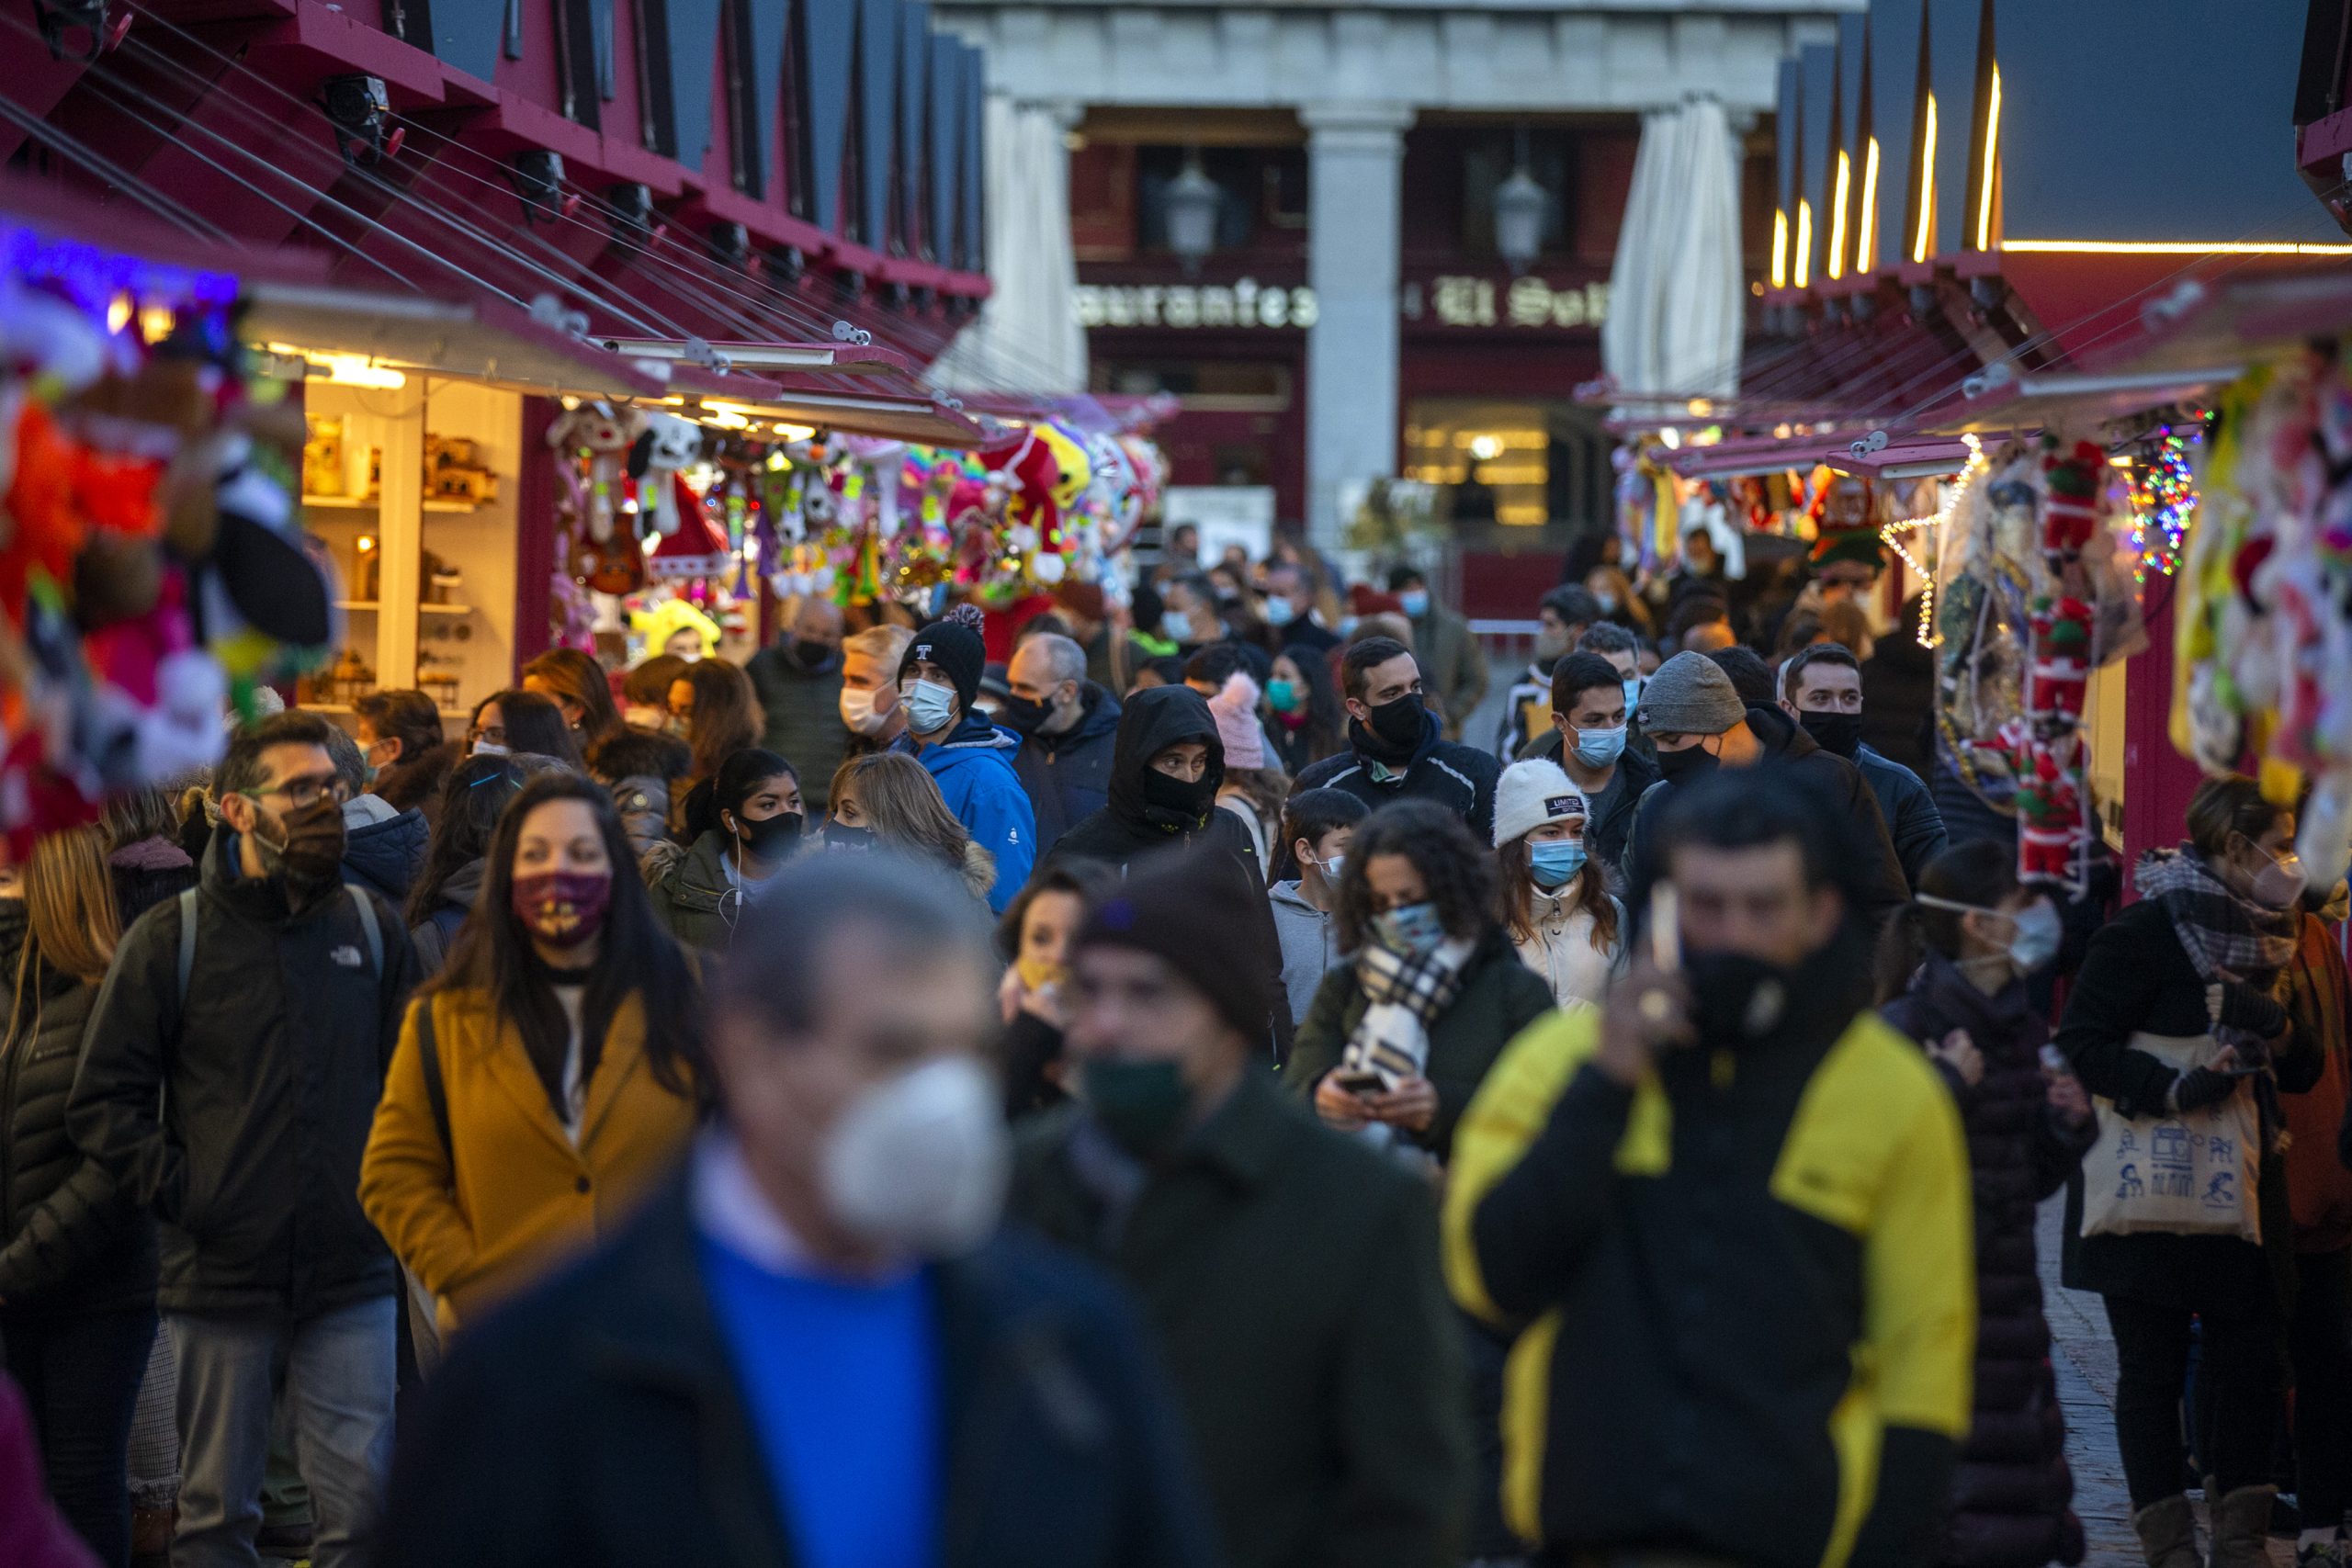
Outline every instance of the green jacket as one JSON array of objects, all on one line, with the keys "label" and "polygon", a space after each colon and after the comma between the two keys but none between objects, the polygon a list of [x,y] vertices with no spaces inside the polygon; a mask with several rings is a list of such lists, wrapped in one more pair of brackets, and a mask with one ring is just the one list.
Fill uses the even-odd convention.
[{"label": "green jacket", "polygon": [[[1449,1158],[1455,1125],[1490,1068],[1514,1036],[1555,1006],[1546,980],[1524,964],[1507,933],[1499,926],[1491,929],[1465,963],[1459,994],[1430,1032],[1430,1049],[1423,1072],[1436,1089],[1441,1105],[1428,1130],[1411,1137],[1442,1162]],[[1370,1005],[1351,964],[1328,973],[1295,1037],[1284,1079],[1296,1091],[1310,1098],[1319,1078],[1340,1064],[1345,1046]]]},{"label": "green jacket", "polygon": [[642,867],[656,919],[670,935],[689,949],[722,953],[729,950],[742,901],[735,896],[724,863],[728,836],[718,829],[707,830],[691,847],[680,850],[665,841],[647,855]]},{"label": "green jacket", "polygon": [[1434,1194],[1429,1184],[1364,1146],[1311,1123],[1270,1080],[1252,1071],[1166,1165],[1154,1168],[1118,1224],[1106,1199],[1080,1172],[1120,1160],[1074,1105],[1043,1114],[1023,1131],[1014,1184],[1014,1212],[1055,1239],[1106,1261],[1134,1290],[1155,1333],[1188,1421],[1229,1562],[1236,1568],[1450,1568],[1458,1559],[1470,1485],[1459,1319],[1449,1306],[1438,1262]]},{"label": "green jacket", "polygon": [[1428,690],[1442,707],[1445,739],[1459,741],[1464,726],[1484,698],[1490,676],[1485,651],[1462,615],[1434,604],[1426,615],[1412,622],[1416,655],[1424,672]]}]

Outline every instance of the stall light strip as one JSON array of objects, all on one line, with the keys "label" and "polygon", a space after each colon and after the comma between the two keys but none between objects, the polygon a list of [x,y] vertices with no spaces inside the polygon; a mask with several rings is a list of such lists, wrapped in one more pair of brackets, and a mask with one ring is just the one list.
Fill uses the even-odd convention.
[{"label": "stall light strip", "polygon": [[1874,135],[1867,141],[1856,257],[1857,273],[1870,271],[1875,264],[1875,208],[1880,160],[1880,145]]},{"label": "stall light strip", "polygon": [[1842,150],[1838,153],[1833,206],[1830,219],[1827,276],[1833,281],[1843,277],[1845,257],[1845,220],[1850,188],[1850,163],[1848,153]]},{"label": "stall light strip", "polygon": [[1913,246],[1913,263],[1924,263],[1928,257],[1932,239],[1935,195],[1934,173],[1937,136],[1937,101],[1931,92],[1926,98],[1921,167],[1922,171],[1919,197],[1919,220]]},{"label": "stall light strip", "polygon": [[2199,255],[2204,254],[2339,256],[2352,255],[2352,243],[2324,243],[2205,242],[2201,241],[2151,242],[2041,239],[2037,240],[2003,240],[2000,250],[2022,254],[2155,254]]}]

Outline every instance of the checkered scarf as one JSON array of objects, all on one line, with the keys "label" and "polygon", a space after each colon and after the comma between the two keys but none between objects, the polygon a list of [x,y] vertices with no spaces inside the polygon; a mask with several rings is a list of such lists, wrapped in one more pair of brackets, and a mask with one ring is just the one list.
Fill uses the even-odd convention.
[{"label": "checkered scarf", "polygon": [[1350,1072],[1377,1071],[1392,1081],[1423,1076],[1429,1047],[1428,1029],[1459,995],[1462,967],[1472,951],[1469,943],[1448,940],[1423,953],[1405,955],[1376,941],[1364,944],[1354,959],[1357,979],[1370,1003],[1350,1038],[1341,1062]]},{"label": "checkered scarf", "polygon": [[2233,893],[2189,845],[2178,849],[2148,851],[2134,869],[2134,882],[2142,897],[2157,901],[2164,908],[2199,976],[2207,983],[2233,982],[2267,986],[2294,956],[2299,931],[2299,912],[2264,909]]}]

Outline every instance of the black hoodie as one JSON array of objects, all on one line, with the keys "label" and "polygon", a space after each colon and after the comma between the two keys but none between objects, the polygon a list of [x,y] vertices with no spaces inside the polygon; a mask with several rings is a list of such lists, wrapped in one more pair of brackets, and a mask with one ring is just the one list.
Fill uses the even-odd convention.
[{"label": "black hoodie", "polygon": [[[1280,943],[1250,836],[1237,816],[1214,807],[1215,792],[1225,775],[1223,748],[1206,700],[1187,685],[1154,687],[1132,694],[1124,704],[1115,738],[1108,790],[1108,804],[1069,829],[1046,859],[1055,863],[1081,861],[1105,865],[1123,880],[1136,861],[1195,843],[1217,846],[1229,852],[1237,875],[1246,880],[1250,895],[1246,906],[1258,912],[1263,927],[1261,951],[1274,979],[1272,994],[1279,997]],[[1203,799],[1211,802],[1195,826],[1170,828],[1153,820],[1148,812],[1146,781],[1151,759],[1171,746],[1188,741],[1203,741],[1208,752]],[[1272,1022],[1278,1057],[1286,1053],[1290,1021],[1286,1004],[1275,1008]]]}]

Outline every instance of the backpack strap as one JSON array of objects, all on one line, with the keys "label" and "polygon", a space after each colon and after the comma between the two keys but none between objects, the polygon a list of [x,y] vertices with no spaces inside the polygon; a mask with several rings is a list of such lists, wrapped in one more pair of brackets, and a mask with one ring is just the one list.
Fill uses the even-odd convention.
[{"label": "backpack strap", "polygon": [[379,919],[372,899],[365,890],[353,884],[345,883],[345,889],[355,907],[362,926],[374,972],[380,982],[384,976],[384,942]]},{"label": "backpack strap", "polygon": [[421,998],[415,1011],[418,1049],[428,1102],[437,1135],[450,1165],[452,1190],[455,1186],[454,1152],[444,1077],[438,1053],[431,998]]},{"label": "backpack strap", "polygon": [[177,895],[179,927],[176,966],[178,1000],[184,1006],[187,1000],[195,961],[198,889],[193,886]]}]

